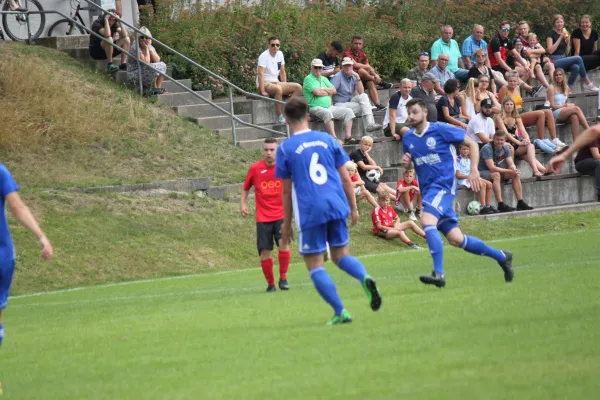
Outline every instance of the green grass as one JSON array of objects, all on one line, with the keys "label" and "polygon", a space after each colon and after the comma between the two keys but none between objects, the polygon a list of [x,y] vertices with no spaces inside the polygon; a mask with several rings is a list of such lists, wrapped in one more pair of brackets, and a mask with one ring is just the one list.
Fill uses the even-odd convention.
[{"label": "green grass", "polygon": [[345,326],[325,327],[332,313],[314,291],[304,267],[297,263],[290,268],[291,291],[266,294],[260,268],[176,279],[95,288],[11,299],[5,318],[6,338],[0,353],[0,376],[7,399],[222,399],[306,398],[323,399],[593,399],[600,388],[597,376],[600,365],[598,342],[600,302],[596,251],[597,229],[584,232],[559,233],[538,237],[497,240],[494,245],[515,252],[516,279],[512,284],[504,284],[500,269],[494,261],[470,255],[452,247],[445,250],[447,287],[442,290],[421,285],[416,276],[430,271],[431,261],[427,251],[375,255],[362,258],[370,273],[377,277],[384,301],[381,311],[373,313],[359,284],[331,265],[327,265],[355,322]]}]

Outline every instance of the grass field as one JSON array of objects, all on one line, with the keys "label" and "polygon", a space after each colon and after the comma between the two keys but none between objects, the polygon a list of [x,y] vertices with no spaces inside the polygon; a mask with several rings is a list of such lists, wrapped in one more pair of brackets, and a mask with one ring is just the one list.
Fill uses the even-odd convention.
[{"label": "grass field", "polygon": [[495,240],[495,246],[515,252],[515,282],[505,285],[497,263],[451,248],[446,249],[447,288],[441,290],[420,285],[417,275],[431,271],[428,251],[393,253],[361,257],[371,274],[378,280],[384,301],[381,311],[373,313],[359,284],[331,265],[327,265],[355,322],[345,326],[325,327],[332,313],[317,295],[302,264],[293,264],[290,270],[291,291],[265,294],[263,278],[258,268],[11,298],[5,321],[6,337],[0,353],[0,375],[6,399],[252,399],[274,398],[299,399],[597,399],[600,365],[600,306],[597,245],[598,229],[584,231]]}]

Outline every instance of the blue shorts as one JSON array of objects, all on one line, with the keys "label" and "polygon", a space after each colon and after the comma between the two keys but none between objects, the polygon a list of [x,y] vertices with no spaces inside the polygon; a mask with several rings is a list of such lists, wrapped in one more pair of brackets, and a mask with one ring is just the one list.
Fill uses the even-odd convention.
[{"label": "blue shorts", "polygon": [[438,220],[437,229],[445,235],[453,229],[458,227],[459,218],[456,214],[454,208],[454,200],[455,196],[448,190],[433,187],[423,195],[423,211],[434,215]]},{"label": "blue shorts", "polygon": [[327,242],[333,248],[346,247],[349,242],[349,234],[346,220],[339,219],[314,227],[300,231],[298,235],[299,251],[300,255],[312,255],[321,254],[327,251]]},{"label": "blue shorts", "polygon": [[15,261],[13,260],[11,261],[4,261],[0,262],[0,310],[6,308],[13,276],[14,269],[15,265]]}]

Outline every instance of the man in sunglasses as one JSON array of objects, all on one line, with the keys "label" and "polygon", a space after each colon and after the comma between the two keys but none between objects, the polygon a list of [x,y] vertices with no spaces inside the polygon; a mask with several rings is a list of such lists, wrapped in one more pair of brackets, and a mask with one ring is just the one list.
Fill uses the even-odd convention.
[{"label": "man in sunglasses", "polygon": [[[257,76],[256,84],[260,95],[268,97],[272,97],[282,102],[283,96],[298,96],[302,94],[302,85],[295,83],[288,83],[285,68],[285,62],[283,54],[280,50],[280,42],[279,38],[273,36],[268,39],[268,48],[258,57]],[[282,104],[276,103],[275,108],[278,117],[277,122],[280,124],[285,124],[285,119],[282,113]]]},{"label": "man in sunglasses", "polygon": [[418,61],[418,65],[407,72],[407,77],[411,82],[413,87],[421,85],[422,80],[425,73],[429,72],[428,68],[430,60],[429,53],[424,51],[419,53]]}]

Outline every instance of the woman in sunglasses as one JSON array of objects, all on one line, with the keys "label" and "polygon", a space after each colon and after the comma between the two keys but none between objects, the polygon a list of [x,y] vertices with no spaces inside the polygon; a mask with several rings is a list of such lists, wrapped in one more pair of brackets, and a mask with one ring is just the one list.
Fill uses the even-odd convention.
[{"label": "woman in sunglasses", "polygon": [[[166,74],[166,65],[160,58],[152,44],[151,40],[152,36],[148,28],[142,26],[140,30],[142,34],[139,36],[138,43],[132,45],[130,51],[132,54],[136,54],[140,60],[148,64],[155,69]],[[139,68],[141,71],[141,80],[144,93],[154,95],[169,93],[162,87],[164,77],[151,68],[140,63]],[[128,81],[136,88],[139,84],[138,62],[135,59],[127,63],[127,71]]]},{"label": "woman in sunglasses", "polygon": [[[482,75],[486,75],[490,77],[494,77],[494,75],[491,68],[486,65],[487,57],[487,52],[482,48],[478,48],[473,54],[474,59],[475,63],[469,70],[468,78],[478,78]],[[493,78],[490,85],[491,93],[497,94],[496,85]]]}]

